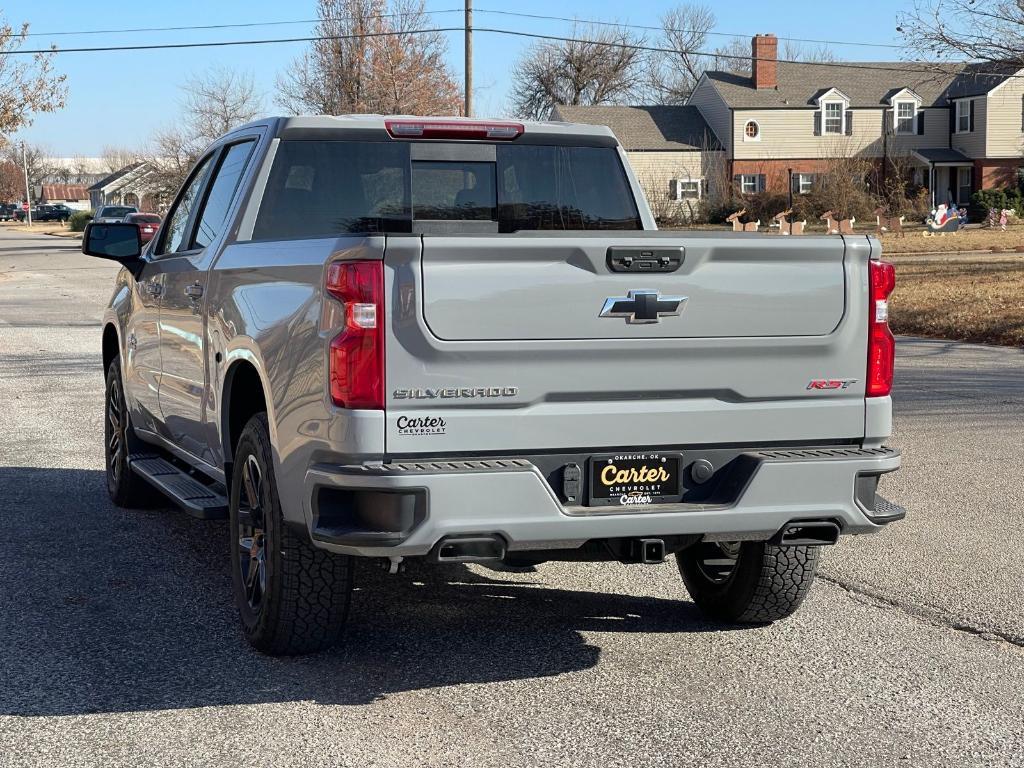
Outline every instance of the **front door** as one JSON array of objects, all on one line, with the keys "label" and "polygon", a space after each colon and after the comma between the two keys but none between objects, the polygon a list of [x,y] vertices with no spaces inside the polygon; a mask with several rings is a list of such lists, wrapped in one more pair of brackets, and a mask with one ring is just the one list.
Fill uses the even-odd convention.
[{"label": "front door", "polygon": [[216,454],[206,438],[204,429],[208,390],[205,297],[209,271],[236,196],[239,183],[255,144],[255,140],[247,140],[225,146],[216,152],[211,163],[213,171],[202,192],[182,215],[190,218],[176,248],[163,257],[165,286],[160,311],[161,347],[160,409],[169,438],[177,445],[208,464],[216,465]]},{"label": "front door", "polygon": [[129,284],[131,292],[131,306],[124,331],[124,357],[121,362],[123,383],[132,426],[138,429],[159,433],[160,414],[158,395],[159,378],[161,367],[161,353],[159,333],[159,315],[160,299],[163,288],[163,276],[159,268],[151,263],[146,263],[137,278]]}]

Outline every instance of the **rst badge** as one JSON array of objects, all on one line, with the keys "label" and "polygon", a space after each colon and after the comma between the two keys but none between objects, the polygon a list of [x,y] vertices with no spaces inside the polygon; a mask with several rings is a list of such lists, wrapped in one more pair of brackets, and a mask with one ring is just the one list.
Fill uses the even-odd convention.
[{"label": "rst badge", "polygon": [[833,390],[846,389],[857,382],[857,379],[818,379],[811,380],[807,386],[807,390]]}]

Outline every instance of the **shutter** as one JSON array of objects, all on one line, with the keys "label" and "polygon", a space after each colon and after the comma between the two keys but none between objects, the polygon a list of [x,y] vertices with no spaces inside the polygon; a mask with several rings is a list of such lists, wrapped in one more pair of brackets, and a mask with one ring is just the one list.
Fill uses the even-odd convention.
[{"label": "shutter", "polygon": [[795,194],[799,194],[800,174],[796,173],[791,173],[791,193]]},{"label": "shutter", "polygon": [[813,135],[818,136],[822,136],[822,114],[821,110],[819,110],[814,112],[814,122]]},{"label": "shutter", "polygon": [[957,128],[956,111],[956,101],[949,101],[949,131],[951,135],[955,133]]},{"label": "shutter", "polygon": [[975,132],[975,99],[970,100],[969,131],[971,132]]},{"label": "shutter", "polygon": [[735,175],[733,178],[733,183],[735,190],[736,194],[742,194],[742,175]]},{"label": "shutter", "polygon": [[758,174],[757,179],[757,193],[763,193],[766,189],[766,178],[765,174]]},{"label": "shutter", "polygon": [[681,200],[680,187],[680,183],[679,179],[670,179],[669,184],[669,195],[671,200]]},{"label": "shutter", "polygon": [[890,135],[894,133],[894,115],[893,110],[885,109],[887,110],[883,110],[883,135]]},{"label": "shutter", "polygon": [[919,109],[916,114],[917,130],[917,135],[924,135],[925,131],[925,114],[923,110]]},{"label": "shutter", "polygon": [[853,111],[849,109],[845,111],[845,134],[849,136],[853,134]]}]

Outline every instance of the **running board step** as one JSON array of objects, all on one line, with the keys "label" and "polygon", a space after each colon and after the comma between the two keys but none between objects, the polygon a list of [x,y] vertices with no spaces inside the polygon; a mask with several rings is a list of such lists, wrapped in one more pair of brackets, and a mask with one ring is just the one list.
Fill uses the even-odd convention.
[{"label": "running board step", "polygon": [[227,498],[177,467],[162,457],[149,454],[132,454],[129,458],[129,468],[147,481],[190,515],[200,519],[226,519],[228,515],[228,502]]}]

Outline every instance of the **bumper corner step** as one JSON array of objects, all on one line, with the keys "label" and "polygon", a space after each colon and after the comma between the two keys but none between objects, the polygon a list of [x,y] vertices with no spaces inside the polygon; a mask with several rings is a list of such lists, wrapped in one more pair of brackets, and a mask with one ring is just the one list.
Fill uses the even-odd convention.
[{"label": "bumper corner step", "polygon": [[166,459],[152,454],[132,454],[129,458],[129,466],[132,471],[147,481],[190,515],[200,519],[226,519],[228,515],[228,499],[216,490],[183,471]]}]

